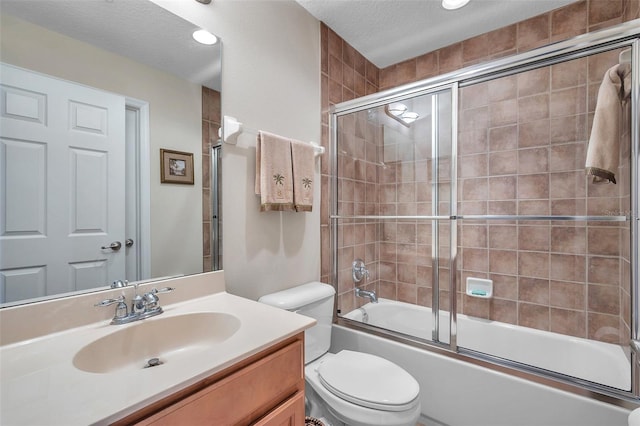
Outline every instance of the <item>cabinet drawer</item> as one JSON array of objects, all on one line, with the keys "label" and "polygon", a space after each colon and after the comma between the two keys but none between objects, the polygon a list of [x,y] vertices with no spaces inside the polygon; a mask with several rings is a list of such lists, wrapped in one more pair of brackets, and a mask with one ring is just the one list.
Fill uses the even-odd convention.
[{"label": "cabinet drawer", "polygon": [[305,424],[305,417],[304,392],[298,392],[295,396],[286,401],[263,418],[256,422],[253,426],[297,426]]},{"label": "cabinet drawer", "polygon": [[247,425],[264,415],[298,391],[304,390],[303,362],[303,344],[300,339],[291,344],[247,366],[225,378],[168,407],[139,423],[141,425],[175,425],[179,424],[200,425]]}]

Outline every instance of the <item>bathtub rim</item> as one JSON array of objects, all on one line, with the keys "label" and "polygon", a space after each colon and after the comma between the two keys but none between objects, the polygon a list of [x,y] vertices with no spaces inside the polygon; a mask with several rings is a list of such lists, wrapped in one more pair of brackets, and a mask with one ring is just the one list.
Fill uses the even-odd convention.
[{"label": "bathtub rim", "polygon": [[463,348],[457,348],[457,351],[453,351],[448,343],[440,343],[427,340],[342,317],[337,314],[332,325],[359,331],[413,347],[465,362],[497,372],[533,382],[539,384],[631,410],[636,409],[640,403],[640,398],[635,398],[631,391],[625,391],[617,389],[535,367]]}]

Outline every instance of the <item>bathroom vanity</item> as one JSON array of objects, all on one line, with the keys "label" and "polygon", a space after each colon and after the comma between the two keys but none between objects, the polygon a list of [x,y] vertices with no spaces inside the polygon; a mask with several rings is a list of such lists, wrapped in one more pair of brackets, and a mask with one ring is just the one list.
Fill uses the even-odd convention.
[{"label": "bathroom vanity", "polygon": [[117,298],[124,292],[129,301],[131,288],[117,289],[9,308],[0,309],[0,407],[0,424],[22,425],[43,424],[117,424],[163,425],[174,424],[301,424],[304,418],[304,330],[316,323],[313,319],[229,294],[224,291],[224,272],[214,272],[141,285],[140,290],[171,286],[176,290],[159,298],[165,312],[155,317],[122,325],[109,325],[115,307],[100,308],[92,306],[106,298]]},{"label": "bathroom vanity", "polygon": [[304,423],[304,380],[302,359],[304,347],[303,334],[299,334],[225,370],[211,376],[192,386],[153,404],[115,423],[122,426],[131,424],[146,425],[208,424],[231,425],[251,424],[260,425],[298,425]]}]

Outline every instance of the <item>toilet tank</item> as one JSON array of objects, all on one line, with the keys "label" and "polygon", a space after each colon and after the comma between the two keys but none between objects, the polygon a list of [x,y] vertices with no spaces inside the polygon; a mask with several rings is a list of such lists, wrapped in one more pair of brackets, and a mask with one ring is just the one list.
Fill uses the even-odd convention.
[{"label": "toilet tank", "polygon": [[335,290],[332,286],[318,282],[311,282],[296,287],[263,296],[259,300],[259,302],[298,313],[316,319],[317,324],[305,331],[305,363],[309,363],[326,353],[329,349],[331,341],[331,329],[333,317],[334,301]]}]

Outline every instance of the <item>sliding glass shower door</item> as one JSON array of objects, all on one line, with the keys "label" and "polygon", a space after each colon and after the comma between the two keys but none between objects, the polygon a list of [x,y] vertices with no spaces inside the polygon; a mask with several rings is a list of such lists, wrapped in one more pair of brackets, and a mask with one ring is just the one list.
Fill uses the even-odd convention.
[{"label": "sliding glass shower door", "polygon": [[[334,271],[338,285],[338,309],[342,315],[420,339],[449,344],[450,308],[452,302],[451,279],[451,237],[450,215],[456,207],[450,196],[454,166],[451,147],[456,146],[452,123],[457,98],[452,95],[454,88],[448,86],[337,116],[335,125],[337,142],[335,193],[337,203],[333,217],[334,245],[337,249]],[[398,301],[429,308],[433,311],[415,311],[414,320],[408,321],[381,313],[382,323],[362,313],[361,307],[374,301],[369,293],[355,290],[374,291],[375,297],[385,300]],[[367,272],[360,274],[360,260]]]},{"label": "sliding glass shower door", "polygon": [[[630,223],[631,165],[630,114],[630,63],[619,62],[623,49],[615,49],[469,85],[460,90],[459,128],[458,219],[460,260],[458,266],[462,286],[458,334],[460,347],[624,390],[631,389],[631,368],[628,345],[631,335]],[[615,171],[617,184],[594,182],[594,177],[585,175],[585,165],[597,102],[607,102],[597,97],[600,87],[610,81],[608,73],[629,75],[607,117],[608,122],[620,120],[620,131],[615,133],[615,148],[620,150]],[[591,150],[598,143],[594,135]]]}]

